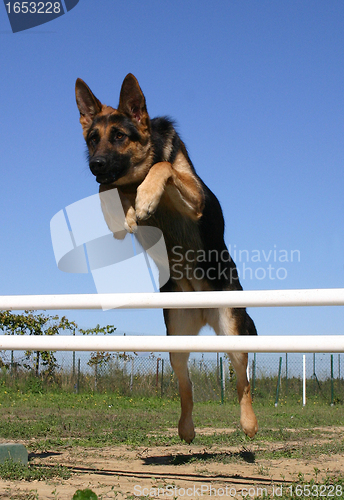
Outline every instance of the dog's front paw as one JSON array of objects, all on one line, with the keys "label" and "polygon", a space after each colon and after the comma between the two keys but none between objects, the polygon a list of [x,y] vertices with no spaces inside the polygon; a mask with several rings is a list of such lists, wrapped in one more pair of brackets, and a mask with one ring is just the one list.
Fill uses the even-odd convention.
[{"label": "dog's front paw", "polygon": [[137,225],[136,214],[135,209],[131,206],[128,210],[126,214],[125,219],[124,226],[127,232],[132,233],[136,233],[137,231]]},{"label": "dog's front paw", "polygon": [[158,190],[153,191],[151,186],[149,187],[144,185],[144,183],[139,186],[137,190],[137,194],[135,203],[136,221],[145,220],[154,214],[158,206],[163,190],[156,189]]}]

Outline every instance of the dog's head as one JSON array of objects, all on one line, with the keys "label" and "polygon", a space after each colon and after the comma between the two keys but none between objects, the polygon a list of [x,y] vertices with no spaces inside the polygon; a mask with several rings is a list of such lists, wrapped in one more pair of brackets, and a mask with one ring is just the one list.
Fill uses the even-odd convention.
[{"label": "dog's head", "polygon": [[136,78],[132,74],[128,74],[124,80],[121,88],[119,104],[117,109],[102,104],[94,95],[88,86],[79,78],[76,82],[76,99],[78,108],[80,112],[80,120],[88,150],[90,169],[100,184],[117,186],[129,184],[139,184],[147,173],[151,164],[152,153],[150,120],[147,111],[145,98]]}]

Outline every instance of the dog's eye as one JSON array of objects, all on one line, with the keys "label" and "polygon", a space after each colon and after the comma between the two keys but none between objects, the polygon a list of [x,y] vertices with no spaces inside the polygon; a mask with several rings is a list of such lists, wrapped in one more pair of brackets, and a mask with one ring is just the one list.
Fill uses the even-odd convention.
[{"label": "dog's eye", "polygon": [[116,132],[115,137],[115,139],[120,140],[124,138],[125,134],[121,132],[117,131],[119,132]]},{"label": "dog's eye", "polygon": [[88,143],[91,147],[95,148],[99,141],[99,139],[98,135],[94,135],[92,136],[88,139]]}]

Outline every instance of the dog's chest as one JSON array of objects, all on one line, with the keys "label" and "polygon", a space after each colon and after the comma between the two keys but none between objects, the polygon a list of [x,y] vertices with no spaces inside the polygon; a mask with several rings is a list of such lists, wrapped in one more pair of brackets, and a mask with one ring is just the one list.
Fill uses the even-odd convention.
[{"label": "dog's chest", "polygon": [[200,235],[198,222],[183,216],[176,211],[172,211],[165,207],[159,207],[155,214],[148,219],[139,223],[140,227],[142,225],[156,227],[162,231],[167,250],[169,255],[177,247],[180,252],[184,253],[191,249],[196,250],[203,248],[202,240]]}]

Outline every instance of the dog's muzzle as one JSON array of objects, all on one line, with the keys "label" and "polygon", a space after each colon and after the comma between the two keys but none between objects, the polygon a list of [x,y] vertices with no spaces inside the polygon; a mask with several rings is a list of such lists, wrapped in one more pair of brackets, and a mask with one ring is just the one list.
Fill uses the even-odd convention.
[{"label": "dog's muzzle", "polygon": [[97,182],[101,184],[109,184],[115,181],[115,175],[108,171],[108,167],[107,160],[102,157],[98,157],[90,160],[89,165],[90,169],[92,173],[96,178]]}]

